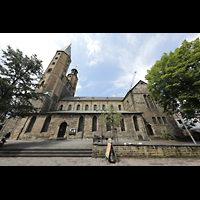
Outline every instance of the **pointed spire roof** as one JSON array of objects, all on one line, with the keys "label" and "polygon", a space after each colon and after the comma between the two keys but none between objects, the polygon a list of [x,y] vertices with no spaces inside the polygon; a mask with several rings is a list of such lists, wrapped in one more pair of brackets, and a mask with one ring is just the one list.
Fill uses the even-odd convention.
[{"label": "pointed spire roof", "polygon": [[69,45],[61,49],[63,51],[69,55],[71,59],[71,42]]}]

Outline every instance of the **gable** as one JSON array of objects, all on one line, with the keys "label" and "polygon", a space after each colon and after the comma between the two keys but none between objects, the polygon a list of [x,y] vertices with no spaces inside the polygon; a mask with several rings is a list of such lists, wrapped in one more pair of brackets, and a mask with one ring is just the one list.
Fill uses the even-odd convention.
[{"label": "gable", "polygon": [[135,84],[133,88],[128,91],[123,100],[127,97],[129,93],[133,91],[133,93],[136,92],[144,93],[142,91],[146,90],[144,91],[147,92],[148,92],[147,85],[148,84],[141,80],[136,84]]}]

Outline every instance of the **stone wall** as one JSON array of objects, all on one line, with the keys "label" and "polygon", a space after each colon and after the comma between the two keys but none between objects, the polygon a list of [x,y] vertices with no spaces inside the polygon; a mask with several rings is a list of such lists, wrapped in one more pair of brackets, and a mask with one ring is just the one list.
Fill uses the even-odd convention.
[{"label": "stone wall", "polygon": [[[113,144],[115,152],[117,157],[121,157],[146,158],[155,158],[176,157],[200,157],[200,145],[192,145],[194,144],[186,145],[178,145],[180,144],[174,145],[146,145],[148,144],[143,145],[139,145],[133,144],[129,145],[119,144]],[[102,157],[103,158],[106,151],[107,145],[108,144],[97,143],[93,143],[92,156],[94,158]]]}]

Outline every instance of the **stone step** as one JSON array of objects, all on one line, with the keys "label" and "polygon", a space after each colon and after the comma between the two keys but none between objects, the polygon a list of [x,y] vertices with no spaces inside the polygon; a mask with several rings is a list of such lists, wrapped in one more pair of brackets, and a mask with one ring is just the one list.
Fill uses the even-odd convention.
[{"label": "stone step", "polygon": [[0,149],[0,157],[91,157],[92,153],[92,149]]}]

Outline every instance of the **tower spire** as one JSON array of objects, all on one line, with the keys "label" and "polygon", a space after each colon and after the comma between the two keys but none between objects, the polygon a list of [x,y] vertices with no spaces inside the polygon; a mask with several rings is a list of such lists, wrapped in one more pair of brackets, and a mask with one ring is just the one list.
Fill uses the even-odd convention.
[{"label": "tower spire", "polygon": [[71,47],[72,43],[69,44],[69,45],[61,49],[63,51],[69,55],[71,60]]}]

